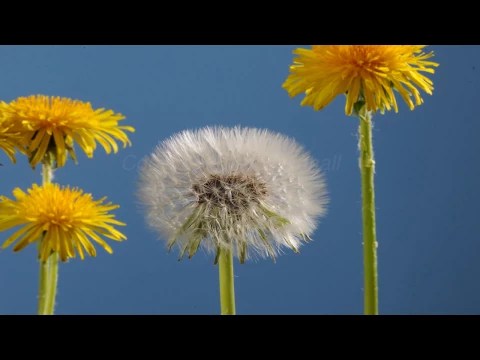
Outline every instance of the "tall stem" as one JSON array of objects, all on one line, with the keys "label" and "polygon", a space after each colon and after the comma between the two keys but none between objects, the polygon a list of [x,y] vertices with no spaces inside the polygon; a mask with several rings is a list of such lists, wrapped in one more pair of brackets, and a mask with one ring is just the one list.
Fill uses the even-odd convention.
[{"label": "tall stem", "polygon": [[[38,308],[38,315],[53,315],[54,310],[58,273],[58,254],[54,251],[45,262],[40,259],[40,278],[39,285]],[[52,179],[52,172],[53,162],[48,153],[46,159],[42,164],[42,176],[44,185],[50,183]],[[39,242],[38,250],[40,255],[41,248],[41,244],[44,238],[42,235],[42,238]]]},{"label": "tall stem", "polygon": [[58,278],[58,252],[53,252],[49,257],[47,261],[49,266],[48,271],[48,289],[46,305],[45,312],[46,310],[46,315],[53,315],[54,313],[56,294]]},{"label": "tall stem", "polygon": [[[48,284],[48,266],[47,262],[40,260],[39,292],[38,299],[38,315],[44,315],[46,307],[46,296]],[[39,254],[41,250],[41,243],[44,237],[42,234],[42,239],[38,242],[38,246],[37,246]]]},{"label": "tall stem", "polygon": [[359,134],[360,162],[362,189],[363,240],[364,252],[364,315],[378,315],[378,284],[377,261],[377,246],[376,235],[375,212],[374,178],[375,164],[373,153],[372,136],[372,115],[363,105],[358,113],[360,119]]},{"label": "tall stem", "polygon": [[221,315],[236,315],[235,305],[234,282],[233,255],[232,251],[228,251],[223,249],[219,249],[220,253],[218,261],[219,267],[220,296],[221,310]]}]

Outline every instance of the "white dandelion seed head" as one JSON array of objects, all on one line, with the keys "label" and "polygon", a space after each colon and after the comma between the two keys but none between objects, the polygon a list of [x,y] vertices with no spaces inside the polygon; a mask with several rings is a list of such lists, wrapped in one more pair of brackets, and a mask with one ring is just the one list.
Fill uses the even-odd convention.
[{"label": "white dandelion seed head", "polygon": [[208,127],[194,131],[188,130],[178,133],[159,144],[152,154],[146,157],[141,165],[138,195],[145,208],[147,225],[167,241],[169,250],[174,244],[180,248],[180,260],[186,252],[191,258],[199,248],[218,255],[220,248],[229,250],[243,262],[253,255],[276,257],[285,246],[298,252],[303,240],[309,239],[316,227],[318,218],[325,215],[328,202],[324,177],[315,161],[292,139],[271,131],[253,128],[241,128]]}]

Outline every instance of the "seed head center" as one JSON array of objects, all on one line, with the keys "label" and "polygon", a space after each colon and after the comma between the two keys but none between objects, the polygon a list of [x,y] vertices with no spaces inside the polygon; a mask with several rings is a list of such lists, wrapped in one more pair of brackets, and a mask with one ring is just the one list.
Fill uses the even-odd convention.
[{"label": "seed head center", "polygon": [[257,203],[267,195],[267,188],[265,182],[259,180],[252,176],[238,175],[210,175],[201,182],[193,185],[192,190],[197,199],[197,204],[209,204],[216,207],[226,207],[233,212],[244,209],[248,209],[253,203]]}]

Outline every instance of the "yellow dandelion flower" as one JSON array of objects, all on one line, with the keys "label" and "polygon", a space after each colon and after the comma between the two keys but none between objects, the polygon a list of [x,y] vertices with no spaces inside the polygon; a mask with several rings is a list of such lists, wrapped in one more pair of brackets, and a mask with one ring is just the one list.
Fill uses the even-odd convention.
[{"label": "yellow dandelion flower", "polygon": [[307,94],[300,105],[313,106],[314,110],[319,110],[327,106],[336,96],[343,94],[347,95],[345,111],[347,115],[351,115],[353,106],[360,98],[365,101],[367,111],[389,110],[393,107],[398,113],[398,107],[393,90],[397,90],[412,111],[415,105],[410,97],[413,93],[417,106],[424,102],[414,84],[431,96],[433,90],[432,81],[419,72],[435,73],[429,66],[439,66],[436,62],[424,61],[433,56],[433,52],[426,54],[421,51],[426,45],[313,45],[311,50],[302,48],[296,49],[293,53],[298,55],[290,69],[291,73],[282,86],[287,90],[290,96],[294,97],[302,93]]},{"label": "yellow dandelion flower", "polygon": [[129,126],[119,126],[118,122],[126,118],[122,115],[113,113],[113,111],[102,108],[94,110],[89,102],[83,102],[66,98],[52,97],[41,95],[26,97],[21,97],[9,103],[0,102],[0,118],[15,131],[21,132],[24,136],[24,142],[29,153],[31,153],[30,163],[32,167],[40,162],[48,151],[52,151],[57,161],[57,168],[65,165],[68,151],[72,159],[76,162],[75,152],[73,148],[74,141],[79,145],[89,158],[92,158],[98,141],[109,155],[112,150],[117,154],[118,148],[115,138],[123,143],[124,148],[131,143],[124,130],[134,132],[134,128]]},{"label": "yellow dandelion flower", "polygon": [[0,147],[7,155],[11,159],[12,163],[16,163],[15,155],[18,149],[21,153],[25,153],[25,149],[23,148],[22,141],[22,135],[20,132],[16,132],[12,131],[12,125],[8,126],[0,121]]},{"label": "yellow dandelion flower", "polygon": [[77,188],[71,189],[67,187],[62,188],[57,184],[48,183],[42,186],[34,185],[28,190],[28,194],[17,187],[12,193],[17,200],[12,200],[4,196],[0,196],[0,232],[18,226],[22,226],[6,240],[1,248],[6,248],[20,238],[12,250],[16,252],[20,251],[28,245],[41,239],[41,235],[44,235],[39,253],[41,261],[46,261],[51,252],[58,252],[60,259],[65,262],[69,258],[76,258],[75,247],[83,261],[84,257],[83,247],[91,257],[96,256],[96,251],[89,238],[101,245],[110,254],[114,251],[98,234],[117,241],[127,239],[124,235],[115,229],[111,224],[123,226],[126,224],[113,219],[114,215],[107,212],[120,206],[109,204],[101,204],[106,198],[94,201],[91,194],[86,194]]}]

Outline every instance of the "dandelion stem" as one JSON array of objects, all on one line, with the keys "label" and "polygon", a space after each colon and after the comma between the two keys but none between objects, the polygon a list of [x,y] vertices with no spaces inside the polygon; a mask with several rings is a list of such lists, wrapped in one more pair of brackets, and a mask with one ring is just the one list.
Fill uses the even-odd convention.
[{"label": "dandelion stem", "polygon": [[363,226],[364,267],[364,315],[378,315],[378,288],[376,232],[375,215],[374,178],[375,163],[373,155],[372,134],[372,116],[371,112],[367,111],[364,104],[358,111],[358,115],[360,119],[359,136],[360,163],[362,187],[362,204]]},{"label": "dandelion stem", "polygon": [[[46,307],[46,296],[48,281],[48,266],[47,262],[40,260],[40,271],[39,284],[38,307],[38,315],[44,315]],[[41,247],[40,245],[43,240],[43,234],[42,238],[39,242],[38,248],[39,254]]]},{"label": "dandelion stem", "polygon": [[221,314],[224,315],[236,315],[235,306],[234,281],[233,258],[233,254],[231,250],[220,249],[220,254],[218,262],[219,264],[219,272],[220,292]]},{"label": "dandelion stem", "polygon": [[[53,315],[54,310],[58,273],[58,253],[53,251],[46,261],[40,260],[40,277],[39,286],[38,309],[38,315]],[[47,154],[43,163],[42,170],[43,184],[51,183],[52,175],[53,159]],[[41,242],[43,241],[44,235],[39,242],[38,250],[40,256],[41,246]]]},{"label": "dandelion stem", "polygon": [[53,252],[49,257],[47,261],[49,263],[48,274],[48,289],[46,307],[46,315],[53,315],[54,313],[55,302],[57,286],[58,276],[58,259],[59,257],[58,252]]}]

